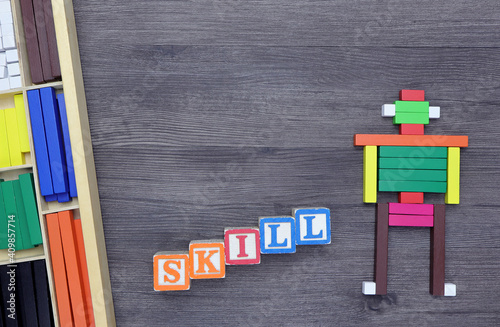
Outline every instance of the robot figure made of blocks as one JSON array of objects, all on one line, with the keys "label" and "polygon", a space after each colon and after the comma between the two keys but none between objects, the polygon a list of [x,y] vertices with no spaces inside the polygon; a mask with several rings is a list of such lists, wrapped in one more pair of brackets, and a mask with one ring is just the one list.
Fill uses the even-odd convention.
[{"label": "robot figure made of blocks", "polygon": [[[459,203],[460,159],[460,147],[468,147],[468,137],[455,135],[424,135],[424,127],[431,119],[440,117],[440,107],[429,106],[429,102],[424,101],[424,90],[401,90],[399,101],[382,106],[382,117],[393,117],[393,123],[399,125],[399,134],[355,134],[354,139],[354,146],[364,146],[363,159],[363,202],[377,204],[376,222],[375,282],[363,282],[362,291],[364,295],[387,295],[388,247],[388,234],[389,226],[431,227],[430,294],[437,296],[456,296],[456,284],[445,283],[445,205]],[[377,193],[378,192],[398,192],[398,203],[377,203]],[[424,204],[424,193],[445,193],[444,204]]]}]

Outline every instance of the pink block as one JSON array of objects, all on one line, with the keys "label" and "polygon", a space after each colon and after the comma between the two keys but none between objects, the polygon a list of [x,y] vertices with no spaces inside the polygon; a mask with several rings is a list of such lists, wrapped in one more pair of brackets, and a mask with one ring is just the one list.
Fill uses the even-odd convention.
[{"label": "pink block", "polygon": [[433,215],[434,210],[434,206],[431,204],[420,204],[400,203],[389,203],[389,214],[395,214],[418,215]]},{"label": "pink block", "polygon": [[389,214],[389,226],[402,226],[425,227],[433,227],[433,222],[434,218],[433,216],[419,215],[401,215]]}]

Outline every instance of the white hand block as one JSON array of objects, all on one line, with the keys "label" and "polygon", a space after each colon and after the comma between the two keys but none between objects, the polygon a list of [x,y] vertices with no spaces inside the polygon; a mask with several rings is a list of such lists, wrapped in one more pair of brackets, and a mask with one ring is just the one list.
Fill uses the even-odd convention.
[{"label": "white hand block", "polygon": [[440,107],[438,106],[429,106],[429,118],[431,118],[435,119],[440,118]]},{"label": "white hand block", "polygon": [[6,12],[10,13],[12,12],[11,8],[11,4],[10,1],[4,1],[0,2],[0,12],[2,13]]},{"label": "white hand block", "polygon": [[0,26],[1,26],[1,30],[2,36],[7,36],[12,35],[13,37],[14,33],[14,27],[12,23],[4,23],[2,22]]},{"label": "white hand block", "polygon": [[8,49],[14,49],[16,48],[16,44],[14,35],[9,35],[5,36],[5,34],[2,38],[3,44],[3,48],[7,50]]},{"label": "white hand block", "polygon": [[0,81],[0,91],[10,90],[8,89],[10,89],[10,85],[9,80],[8,78],[1,78]]},{"label": "white hand block", "polygon": [[6,66],[0,66],[0,78],[7,78],[8,76],[8,71]]},{"label": "white hand block", "polygon": [[376,293],[376,283],[374,282],[369,282],[363,281],[362,284],[362,293],[365,295],[375,295]]},{"label": "white hand block", "polygon": [[383,105],[382,106],[382,112],[381,110],[382,117],[394,117],[396,112],[396,108],[395,104],[385,104]]},{"label": "white hand block", "polygon": [[6,24],[13,23],[13,21],[12,14],[9,12],[0,12],[0,24]]},{"label": "white hand block", "polygon": [[9,76],[16,76],[20,75],[20,68],[19,63],[10,63],[6,65],[8,66],[7,67]]},{"label": "white hand block", "polygon": [[456,296],[456,285],[452,283],[445,283],[444,288],[445,286],[444,295],[445,296]]},{"label": "white hand block", "polygon": [[6,53],[4,52],[0,52],[0,66],[6,66],[7,64]]},{"label": "white hand block", "polygon": [[[4,55],[5,57],[6,55],[6,61],[7,63],[11,63],[18,62],[19,60],[18,53],[17,49],[10,49],[12,50],[7,50]],[[0,64],[1,66],[1,61]],[[1,52],[0,54],[1,56]]]},{"label": "white hand block", "polygon": [[13,89],[17,88],[21,88],[22,86],[21,77],[19,76],[15,76],[13,77],[9,77],[10,88]]}]

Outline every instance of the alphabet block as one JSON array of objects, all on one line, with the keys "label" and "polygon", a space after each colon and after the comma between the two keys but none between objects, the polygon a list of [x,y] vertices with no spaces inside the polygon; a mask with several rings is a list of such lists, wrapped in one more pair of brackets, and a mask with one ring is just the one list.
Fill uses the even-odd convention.
[{"label": "alphabet block", "polygon": [[224,240],[198,240],[196,241],[191,241],[189,246],[190,274],[190,279],[198,279],[221,278],[225,277],[225,258]]},{"label": "alphabet block", "polygon": [[295,228],[296,232],[296,245],[303,245],[326,244],[331,244],[330,210],[327,208],[306,208],[302,209],[294,209],[293,212],[296,224]]},{"label": "alphabet block", "polygon": [[154,291],[161,291],[190,290],[189,268],[190,262],[188,252],[168,252],[162,251],[156,253],[154,256]]},{"label": "alphabet block", "polygon": [[253,228],[226,228],[224,232],[225,258],[226,265],[235,265],[258,264],[260,263],[260,235],[258,227]]},{"label": "alphabet block", "polygon": [[292,217],[260,217],[259,220],[260,234],[261,236],[260,243],[261,254],[273,254],[294,253],[296,252],[295,231],[295,219]]}]

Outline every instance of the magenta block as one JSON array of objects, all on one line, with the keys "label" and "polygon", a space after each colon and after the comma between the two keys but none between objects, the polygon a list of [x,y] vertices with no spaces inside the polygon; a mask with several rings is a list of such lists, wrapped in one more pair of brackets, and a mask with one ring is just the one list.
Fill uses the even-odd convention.
[{"label": "magenta block", "polygon": [[425,227],[433,227],[433,216],[421,215],[405,215],[389,214],[389,226],[402,226]]},{"label": "magenta block", "polygon": [[432,216],[434,211],[434,206],[431,204],[420,204],[400,203],[389,203],[389,214],[393,214],[414,215],[428,215]]}]

